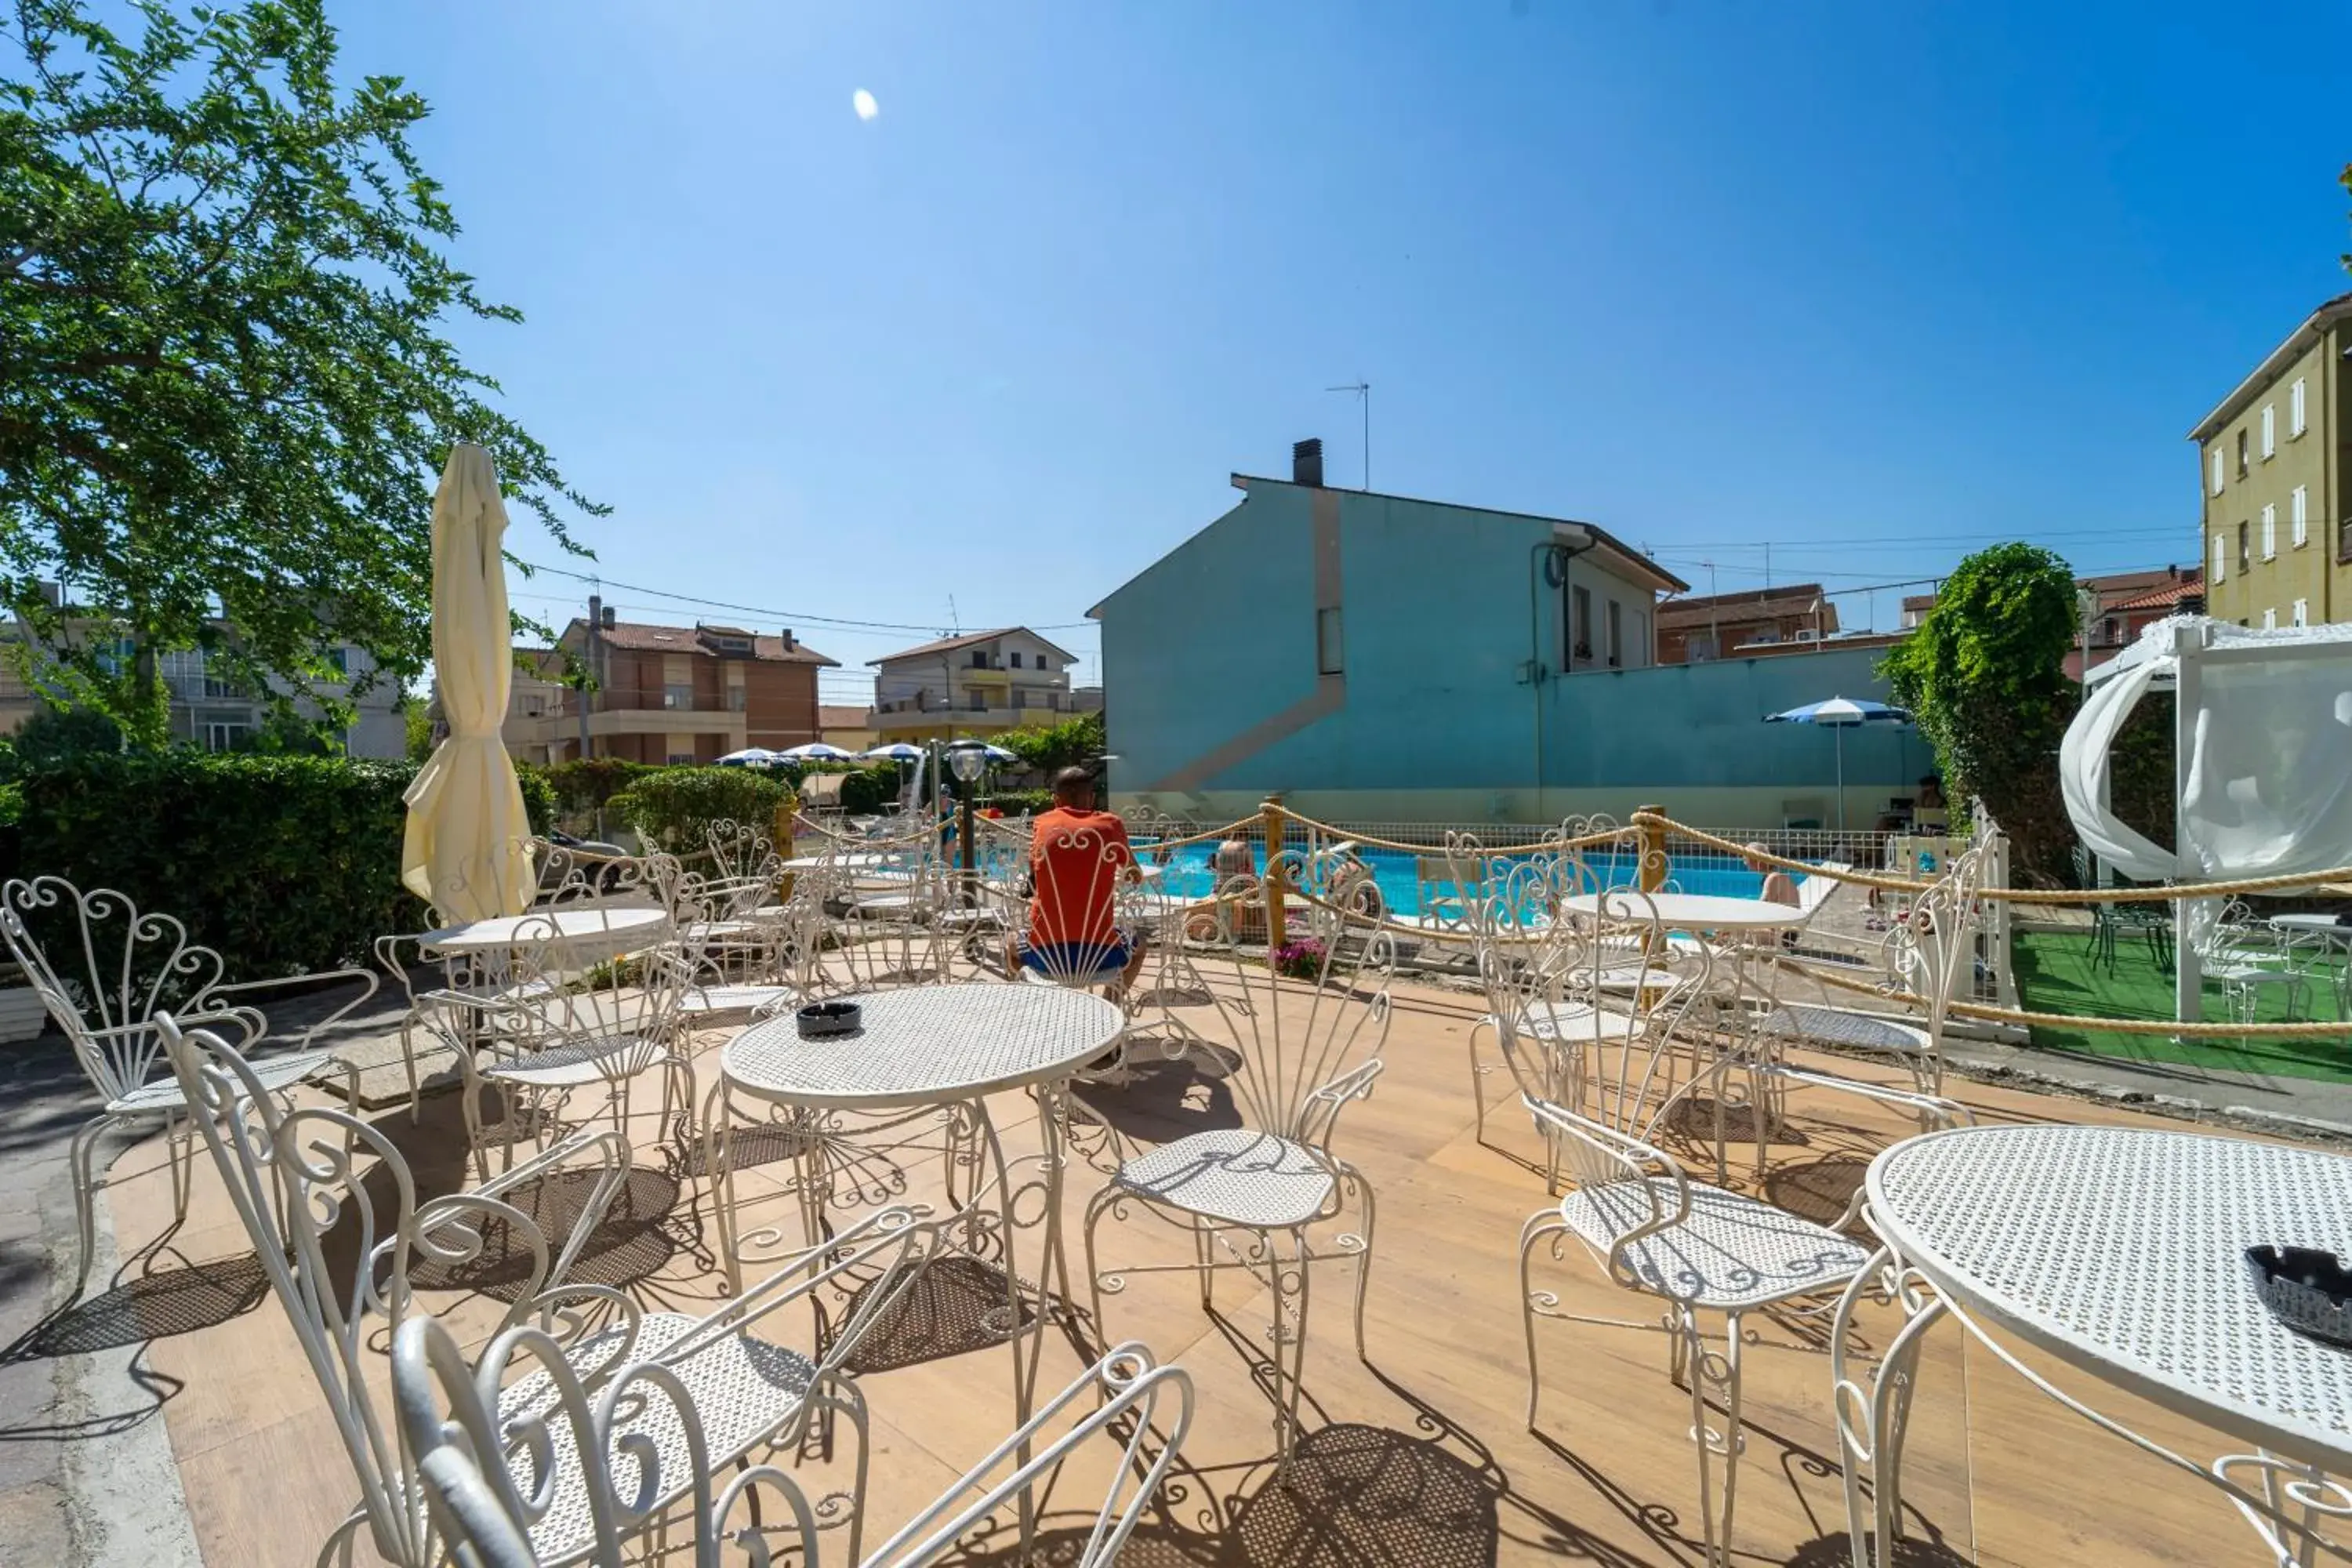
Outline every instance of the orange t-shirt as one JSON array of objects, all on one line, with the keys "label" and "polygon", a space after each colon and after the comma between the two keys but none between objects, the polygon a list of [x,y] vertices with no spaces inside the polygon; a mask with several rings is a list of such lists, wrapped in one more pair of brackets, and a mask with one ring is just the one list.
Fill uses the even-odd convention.
[{"label": "orange t-shirt", "polygon": [[1117,882],[1136,864],[1124,822],[1112,813],[1055,807],[1035,819],[1029,859],[1036,890],[1031,903],[1029,942],[1036,948],[1074,942],[1104,947],[1118,939],[1112,917]]}]

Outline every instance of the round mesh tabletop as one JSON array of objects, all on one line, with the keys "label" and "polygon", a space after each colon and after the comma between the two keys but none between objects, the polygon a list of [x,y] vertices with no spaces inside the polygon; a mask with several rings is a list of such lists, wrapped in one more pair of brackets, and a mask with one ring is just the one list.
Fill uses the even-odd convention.
[{"label": "round mesh tabletop", "polygon": [[2084,1370],[2244,1439],[2340,1474],[2352,1470],[2352,1354],[2296,1334],[2273,1320],[2254,1293],[2242,1258],[2248,1246],[2276,1243],[2352,1252],[2352,1159],[2312,1150],[2161,1130],[2040,1126],[1961,1129],[1914,1138],[1878,1154],[1867,1174],[1873,1225],[1949,1300]]},{"label": "round mesh tabletop", "polygon": [[844,997],[862,1008],[861,1028],[848,1035],[803,1040],[791,1014],[747,1027],[721,1050],[721,1070],[731,1084],[748,1094],[782,1103],[815,1106],[898,1106],[961,1100],[1069,1075],[1114,1044],[1125,1026],[1120,1009],[1098,995],[1071,988],[985,982],[918,986]]},{"label": "round mesh tabletop", "polygon": [[437,952],[449,952],[508,949],[550,942],[566,944],[650,936],[669,920],[665,910],[653,908],[595,906],[576,909],[539,910],[515,916],[480,920],[424,933],[419,939],[421,945]]}]

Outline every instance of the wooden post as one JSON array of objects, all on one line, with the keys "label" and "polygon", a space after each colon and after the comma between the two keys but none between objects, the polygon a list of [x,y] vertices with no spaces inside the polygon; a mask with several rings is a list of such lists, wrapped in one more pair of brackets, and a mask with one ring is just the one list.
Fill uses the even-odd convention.
[{"label": "wooden post", "polygon": [[1269,950],[1276,950],[1286,944],[1286,920],[1285,903],[1285,876],[1279,858],[1284,845],[1284,812],[1278,794],[1268,795],[1262,807],[1265,863],[1265,885]]},{"label": "wooden post", "polygon": [[[1667,879],[1668,865],[1665,831],[1662,824],[1644,822],[1638,825],[1641,860],[1637,871],[1637,885],[1643,892],[1657,892]],[[1651,805],[1637,807],[1637,815],[1663,816],[1665,809],[1661,805]]]}]

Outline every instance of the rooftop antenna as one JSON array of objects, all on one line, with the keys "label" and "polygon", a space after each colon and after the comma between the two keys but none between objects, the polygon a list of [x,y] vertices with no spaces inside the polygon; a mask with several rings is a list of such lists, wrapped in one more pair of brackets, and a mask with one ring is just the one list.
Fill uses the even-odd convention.
[{"label": "rooftop antenna", "polygon": [[1363,489],[1370,491],[1369,467],[1369,396],[1370,383],[1360,377],[1358,382],[1326,387],[1328,393],[1352,393],[1358,395],[1362,414],[1363,472]]},{"label": "rooftop antenna", "polygon": [[953,596],[950,594],[949,598],[952,635],[961,636],[961,625]]}]

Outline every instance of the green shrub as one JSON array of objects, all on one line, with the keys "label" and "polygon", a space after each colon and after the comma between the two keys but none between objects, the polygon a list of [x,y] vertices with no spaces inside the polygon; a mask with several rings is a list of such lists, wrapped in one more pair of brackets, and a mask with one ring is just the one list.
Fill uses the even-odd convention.
[{"label": "green shrub", "polygon": [[111,719],[91,708],[63,710],[43,706],[35,710],[12,737],[17,765],[28,768],[92,753],[114,753],[122,750],[122,732]]},{"label": "green shrub", "polygon": [[767,827],[776,809],[790,796],[793,788],[782,774],[772,775],[750,768],[681,766],[650,771],[608,802],[608,806],[648,846],[681,855],[706,847],[709,825],[725,819]]},{"label": "green shrub", "polygon": [[895,764],[887,763],[849,772],[845,777],[838,798],[842,812],[853,816],[868,816],[877,814],[888,804],[897,799],[899,787],[898,770]]},{"label": "green shrub", "polygon": [[530,829],[535,836],[545,837],[555,825],[558,813],[557,795],[540,770],[529,767],[519,767],[516,772]]},{"label": "green shrub", "polygon": [[521,771],[540,776],[551,790],[557,817],[567,824],[586,825],[584,821],[641,779],[661,771],[654,766],[608,757],[559,763],[541,768],[527,768]]},{"label": "green shrub", "polygon": [[1053,808],[1054,799],[1051,789],[1002,792],[982,797],[979,804],[982,806],[994,807],[1008,816],[1038,815]]}]

